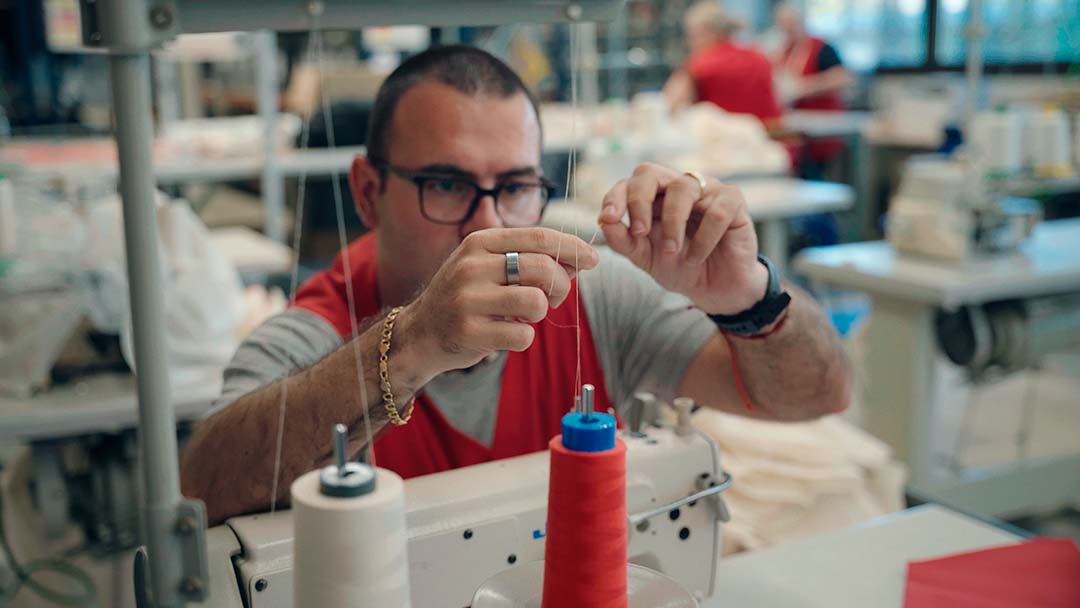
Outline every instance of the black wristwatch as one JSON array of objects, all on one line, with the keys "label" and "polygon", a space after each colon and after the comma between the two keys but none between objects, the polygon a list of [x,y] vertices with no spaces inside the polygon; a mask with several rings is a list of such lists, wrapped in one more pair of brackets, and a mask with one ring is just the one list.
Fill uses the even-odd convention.
[{"label": "black wristwatch", "polygon": [[768,272],[768,284],[766,292],[762,299],[748,309],[733,315],[708,315],[721,331],[730,334],[741,336],[753,336],[761,333],[764,329],[777,320],[790,304],[791,296],[781,288],[779,273],[765,256],[758,254],[758,261],[764,265]]}]

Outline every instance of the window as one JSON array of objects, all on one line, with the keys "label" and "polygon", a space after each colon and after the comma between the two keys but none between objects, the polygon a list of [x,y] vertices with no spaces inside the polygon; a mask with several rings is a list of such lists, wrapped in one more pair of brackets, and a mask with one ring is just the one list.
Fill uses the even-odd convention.
[{"label": "window", "polygon": [[[965,37],[970,0],[803,0],[808,31],[824,38],[835,46],[848,66],[857,71],[958,69],[966,60],[967,41]],[[985,61],[990,69],[1039,69],[1048,63],[1060,69],[1080,61],[1080,0],[983,0],[982,18],[988,36],[983,40]]]},{"label": "window", "polygon": [[927,57],[926,0],[806,0],[804,9],[808,31],[828,41],[837,49],[846,65],[855,71],[871,71],[879,67],[911,67],[925,64]]},{"label": "window", "polygon": [[[988,37],[984,38],[984,57],[987,64],[1013,64],[1066,63],[1080,60],[1080,0],[983,0],[982,16]],[[969,0],[939,0],[937,11],[938,28],[935,52],[936,63],[945,66],[963,65],[966,56],[967,42],[964,34],[968,16]]]}]

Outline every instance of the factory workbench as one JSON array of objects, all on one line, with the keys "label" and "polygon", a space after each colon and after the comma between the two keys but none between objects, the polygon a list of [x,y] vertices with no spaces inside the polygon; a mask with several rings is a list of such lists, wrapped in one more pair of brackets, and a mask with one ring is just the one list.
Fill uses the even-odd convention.
[{"label": "factory workbench", "polygon": [[1052,458],[1032,459],[995,467],[956,471],[944,466],[934,448],[942,432],[935,416],[935,405],[943,406],[942,358],[936,345],[935,316],[939,309],[950,310],[959,306],[1080,291],[1080,219],[1041,223],[1017,254],[958,263],[901,256],[886,242],[870,242],[804,250],[794,266],[818,284],[866,292],[872,301],[872,313],[867,331],[865,428],[891,445],[897,455],[911,467],[910,488],[919,494],[973,512],[1002,517],[1058,507],[1080,499],[1080,454]]},{"label": "factory workbench", "polygon": [[855,526],[787,544],[756,550],[721,560],[718,568],[717,595],[701,603],[701,608],[732,608],[746,606],[795,607],[861,608],[869,606],[888,608],[903,606],[907,562],[1019,542],[1021,537],[995,526],[938,505],[923,505]]}]

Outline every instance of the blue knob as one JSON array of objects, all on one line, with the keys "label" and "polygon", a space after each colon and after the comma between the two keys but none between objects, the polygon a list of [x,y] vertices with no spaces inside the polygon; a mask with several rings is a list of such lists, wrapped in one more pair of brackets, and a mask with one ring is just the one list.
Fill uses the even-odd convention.
[{"label": "blue knob", "polygon": [[599,413],[584,414],[573,412],[562,417],[562,444],[569,450],[580,452],[598,452],[613,449],[615,445],[617,423],[615,418],[609,414]]}]

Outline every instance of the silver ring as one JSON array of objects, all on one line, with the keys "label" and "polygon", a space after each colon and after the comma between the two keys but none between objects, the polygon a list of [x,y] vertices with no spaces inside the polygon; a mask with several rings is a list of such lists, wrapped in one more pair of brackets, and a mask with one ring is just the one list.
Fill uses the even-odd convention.
[{"label": "silver ring", "polygon": [[505,256],[505,260],[506,280],[508,285],[520,285],[519,253],[515,252],[508,252],[504,254]]}]

